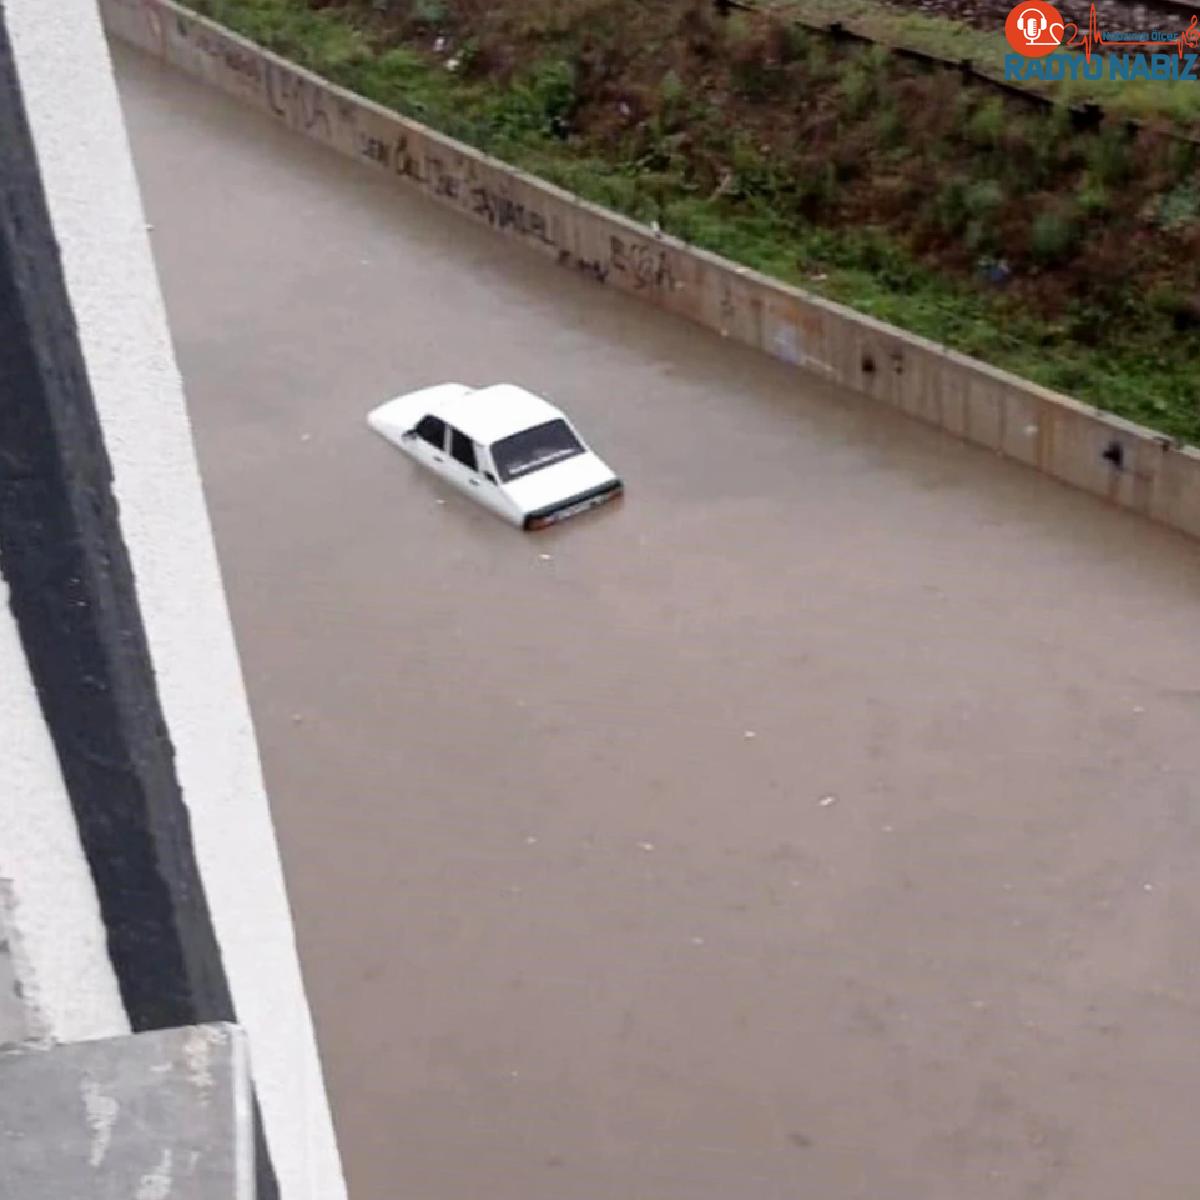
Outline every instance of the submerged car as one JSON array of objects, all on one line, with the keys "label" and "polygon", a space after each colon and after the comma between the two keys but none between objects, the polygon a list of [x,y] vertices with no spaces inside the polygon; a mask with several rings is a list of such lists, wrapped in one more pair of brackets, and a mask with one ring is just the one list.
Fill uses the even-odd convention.
[{"label": "submerged car", "polygon": [[478,388],[448,382],[403,395],[374,409],[366,418],[371,428],[428,468],[511,523],[526,530],[540,529],[621,496],[623,483],[586,444],[563,413],[547,401],[518,386],[501,384]]}]

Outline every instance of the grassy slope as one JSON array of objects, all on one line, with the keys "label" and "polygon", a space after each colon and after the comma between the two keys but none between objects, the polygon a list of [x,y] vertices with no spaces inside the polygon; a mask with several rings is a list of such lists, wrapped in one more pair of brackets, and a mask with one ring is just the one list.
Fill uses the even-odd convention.
[{"label": "grassy slope", "polygon": [[1169,322],[1139,311],[1123,321],[1110,312],[1075,308],[1069,319],[1048,323],[1005,298],[921,265],[899,242],[874,229],[832,228],[782,214],[767,194],[743,194],[736,199],[698,192],[670,153],[637,158],[603,158],[550,135],[551,117],[570,102],[571,82],[550,57],[503,84],[454,74],[425,51],[409,46],[380,47],[342,8],[312,10],[305,0],[191,0],[192,7],[331,79],[587,197],[639,219],[658,219],[665,229],[696,244],[1084,400],[1192,442],[1200,442],[1200,416],[1194,384],[1195,334],[1173,334]]}]

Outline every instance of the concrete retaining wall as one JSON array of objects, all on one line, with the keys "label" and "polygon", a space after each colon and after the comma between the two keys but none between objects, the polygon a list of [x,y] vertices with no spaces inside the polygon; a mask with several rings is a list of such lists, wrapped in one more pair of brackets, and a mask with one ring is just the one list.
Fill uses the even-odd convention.
[{"label": "concrete retaining wall", "polygon": [[425,193],[600,284],[620,289],[852,390],[875,397],[929,423],[1194,536],[1200,536],[1200,452],[941,347],[678,242],[586,202],[338,88],[167,0],[98,0],[109,32],[274,116],[295,130]]}]

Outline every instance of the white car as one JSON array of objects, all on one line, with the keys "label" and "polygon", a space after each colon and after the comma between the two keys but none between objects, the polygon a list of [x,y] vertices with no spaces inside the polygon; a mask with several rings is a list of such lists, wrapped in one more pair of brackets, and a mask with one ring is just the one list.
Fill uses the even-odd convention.
[{"label": "white car", "polygon": [[403,395],[371,411],[366,420],[371,428],[422,464],[511,523],[526,530],[538,530],[622,495],[623,483],[585,443],[561,411],[525,389],[507,384],[475,388],[448,382]]}]

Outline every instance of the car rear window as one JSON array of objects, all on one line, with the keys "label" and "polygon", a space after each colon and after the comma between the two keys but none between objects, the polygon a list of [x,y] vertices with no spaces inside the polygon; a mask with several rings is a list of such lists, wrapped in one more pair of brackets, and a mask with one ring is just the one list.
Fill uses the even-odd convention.
[{"label": "car rear window", "polygon": [[502,439],[492,445],[492,454],[495,465],[502,481],[508,482],[565,459],[584,453],[584,447],[564,420],[555,419]]}]

